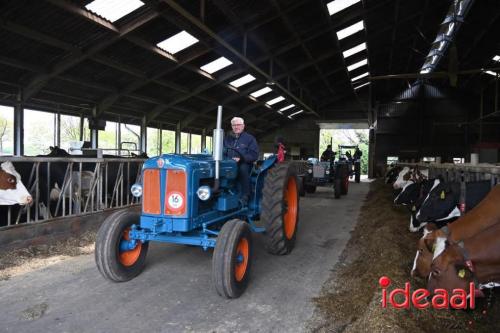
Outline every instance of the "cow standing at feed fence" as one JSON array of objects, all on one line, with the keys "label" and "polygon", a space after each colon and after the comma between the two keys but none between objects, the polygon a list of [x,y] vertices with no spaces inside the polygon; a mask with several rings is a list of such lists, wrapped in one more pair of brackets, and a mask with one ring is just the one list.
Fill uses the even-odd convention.
[{"label": "cow standing at feed fence", "polygon": [[429,275],[432,261],[435,258],[443,251],[447,240],[452,243],[471,237],[485,229],[494,225],[500,222],[500,185],[496,185],[480,203],[453,223],[439,229],[426,233],[418,242],[418,248],[412,271],[413,276],[425,277]]},{"label": "cow standing at feed fence", "polygon": [[[22,182],[21,177],[11,162],[3,162],[0,166],[0,216],[8,216],[9,212],[11,212],[11,207],[14,205],[20,205],[24,206],[32,203],[32,197]],[[5,226],[8,222],[8,218],[0,218],[0,227]]]},{"label": "cow standing at feed fence", "polygon": [[468,238],[455,242],[446,242],[444,251],[433,260],[429,277],[428,286],[428,290],[432,292],[439,287],[446,290],[450,293],[457,288],[465,290],[469,290],[469,283],[474,282],[476,289],[476,295],[467,295],[472,297],[477,296],[482,296],[481,288],[485,285],[490,284],[496,287],[500,281],[500,222]]},{"label": "cow standing at feed fence", "polygon": [[406,185],[394,200],[394,203],[398,205],[402,205],[406,206],[409,210],[410,216],[410,221],[409,228],[410,232],[416,232],[426,225],[425,223],[421,223],[417,220],[416,215],[425,199],[430,191],[434,183],[434,179],[431,180],[425,179],[421,181],[412,181]]}]

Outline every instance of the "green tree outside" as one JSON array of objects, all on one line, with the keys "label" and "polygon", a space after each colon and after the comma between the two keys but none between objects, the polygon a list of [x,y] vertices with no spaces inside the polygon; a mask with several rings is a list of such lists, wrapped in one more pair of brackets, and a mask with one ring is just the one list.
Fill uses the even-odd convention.
[{"label": "green tree outside", "polygon": [[[369,145],[368,130],[340,129],[334,130],[320,130],[320,146],[319,144],[320,157],[324,150],[326,150],[327,145],[332,144],[332,149],[337,153],[339,145],[358,145],[358,146],[362,153],[361,162],[361,174],[367,174],[368,170],[368,149]],[[352,150],[351,153],[355,153]]]}]

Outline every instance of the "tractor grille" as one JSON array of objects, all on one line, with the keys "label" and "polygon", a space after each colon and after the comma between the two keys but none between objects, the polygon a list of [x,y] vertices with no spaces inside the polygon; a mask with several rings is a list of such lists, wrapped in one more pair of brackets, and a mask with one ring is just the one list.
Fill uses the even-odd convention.
[{"label": "tractor grille", "polygon": [[187,192],[186,188],[187,184],[187,179],[186,174],[184,170],[170,169],[167,172],[166,190],[165,199],[165,215],[183,215],[186,210]]},{"label": "tractor grille", "polygon": [[313,168],[313,177],[316,178],[324,178],[325,176],[325,168],[321,165],[314,165]]},{"label": "tractor grille", "polygon": [[151,214],[155,214],[157,215],[161,213],[161,206],[160,199],[161,201],[160,186],[160,169],[145,169],[143,177],[143,212]]}]

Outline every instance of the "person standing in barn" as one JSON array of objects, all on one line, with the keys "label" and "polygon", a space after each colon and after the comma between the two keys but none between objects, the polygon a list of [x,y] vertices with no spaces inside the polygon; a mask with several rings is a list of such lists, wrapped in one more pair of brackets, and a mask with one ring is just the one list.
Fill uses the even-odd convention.
[{"label": "person standing in barn", "polygon": [[245,127],[244,120],[239,117],[234,117],[231,122],[232,131],[224,138],[224,147],[227,148],[227,157],[231,158],[238,163],[238,181],[241,187],[242,197],[241,201],[245,204],[247,203],[250,195],[250,171],[251,173],[253,163],[258,159],[259,153],[259,147],[254,136],[244,131]]},{"label": "person standing in barn", "polygon": [[330,160],[335,158],[335,154],[336,154],[332,149],[332,145],[327,145],[327,146],[326,150],[322,153],[320,160],[323,161],[330,161]]}]

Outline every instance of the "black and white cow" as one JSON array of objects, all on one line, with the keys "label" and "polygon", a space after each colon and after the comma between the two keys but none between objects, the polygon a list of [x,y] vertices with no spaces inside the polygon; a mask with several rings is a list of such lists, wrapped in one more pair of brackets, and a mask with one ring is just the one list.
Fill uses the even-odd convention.
[{"label": "black and white cow", "polygon": [[409,228],[410,232],[416,232],[422,228],[426,224],[422,224],[416,219],[416,215],[425,199],[432,187],[434,182],[434,179],[431,180],[425,179],[421,181],[410,181],[402,190],[395,199],[394,203],[399,205],[403,205],[407,207],[410,213],[410,221]]},{"label": "black and white cow", "polygon": [[[444,182],[440,179],[435,179],[432,187],[421,206],[416,216],[417,220],[422,224],[429,222],[435,222],[445,221],[450,219],[457,218],[461,215],[460,204],[461,182]],[[491,182],[488,180],[484,181],[474,181],[465,183],[465,203],[464,212],[468,211],[473,208],[487,195],[491,188]]]}]

